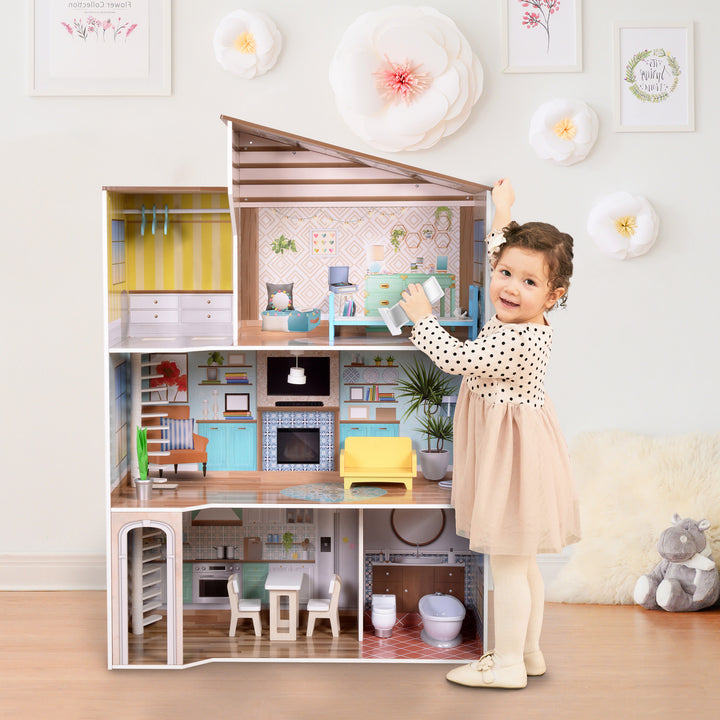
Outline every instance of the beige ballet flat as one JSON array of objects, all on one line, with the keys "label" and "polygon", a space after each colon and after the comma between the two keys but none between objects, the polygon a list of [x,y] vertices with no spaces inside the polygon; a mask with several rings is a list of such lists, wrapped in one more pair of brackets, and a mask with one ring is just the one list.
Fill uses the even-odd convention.
[{"label": "beige ballet flat", "polygon": [[538,650],[527,653],[524,654],[523,658],[526,670],[528,676],[542,676],[546,671],[546,665],[543,653],[539,650]]},{"label": "beige ballet flat", "polygon": [[520,689],[527,686],[527,676],[524,663],[517,663],[511,666],[499,667],[495,664],[493,651],[485,654],[477,661],[451,670],[446,677],[449,681],[466,686],[477,687],[486,687]]}]

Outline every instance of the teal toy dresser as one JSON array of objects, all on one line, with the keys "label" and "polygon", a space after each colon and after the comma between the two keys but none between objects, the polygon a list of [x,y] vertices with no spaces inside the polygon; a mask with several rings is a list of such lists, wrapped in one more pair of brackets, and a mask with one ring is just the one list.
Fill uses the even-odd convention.
[{"label": "teal toy dresser", "polygon": [[[370,274],[365,276],[365,306],[364,315],[369,316],[377,316],[379,307],[393,307],[401,298],[402,293],[412,282],[421,284],[434,275],[442,288],[450,291],[450,305],[448,315],[453,315],[455,308],[455,275],[447,273],[408,273],[382,274]],[[440,300],[440,315],[445,317],[445,297]]]}]

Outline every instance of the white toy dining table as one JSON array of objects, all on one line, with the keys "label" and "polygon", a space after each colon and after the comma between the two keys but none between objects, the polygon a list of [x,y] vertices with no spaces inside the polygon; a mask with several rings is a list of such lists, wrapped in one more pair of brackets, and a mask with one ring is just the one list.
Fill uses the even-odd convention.
[{"label": "white toy dining table", "polygon": [[[269,593],[270,625],[270,641],[285,640],[296,641],[299,610],[299,592],[301,588],[304,572],[274,569],[269,571],[265,584],[265,588]],[[289,617],[285,619],[280,617],[280,599],[287,596],[289,605]]]}]

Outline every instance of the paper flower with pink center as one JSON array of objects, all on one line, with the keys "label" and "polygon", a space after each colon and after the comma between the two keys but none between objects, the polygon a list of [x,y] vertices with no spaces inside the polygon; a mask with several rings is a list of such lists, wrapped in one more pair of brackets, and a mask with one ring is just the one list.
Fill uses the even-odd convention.
[{"label": "paper flower with pink center", "polygon": [[346,30],[330,64],[329,77],[339,112],[352,131],[374,148],[386,151],[414,150],[428,148],[460,128],[469,116],[482,91],[483,71],[468,42],[450,18],[429,7],[392,6],[361,15]]},{"label": "paper flower with pink center", "polygon": [[223,18],[217,26],[214,37],[214,47],[216,58],[223,68],[244,78],[252,78],[264,74],[275,65],[282,47],[282,38],[274,22],[265,13],[236,10]]},{"label": "paper flower with pink center", "polygon": [[659,219],[650,202],[644,196],[635,196],[629,193],[620,191],[606,196],[599,201],[592,210],[588,218],[587,231],[597,245],[606,253],[619,260],[625,260],[645,254],[655,243],[659,230]]},{"label": "paper flower with pink center", "polygon": [[583,101],[567,99],[556,99],[545,103],[536,110],[530,122],[529,141],[538,156],[559,165],[569,165],[582,161],[589,153],[597,139],[598,131],[598,118],[594,110]]}]

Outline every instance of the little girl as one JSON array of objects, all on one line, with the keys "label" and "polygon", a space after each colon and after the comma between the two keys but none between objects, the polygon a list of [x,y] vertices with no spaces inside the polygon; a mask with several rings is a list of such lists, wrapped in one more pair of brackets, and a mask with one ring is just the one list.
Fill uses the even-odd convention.
[{"label": "little girl", "polygon": [[547,668],[539,644],[544,609],[544,587],[536,559],[537,553],[553,553],[579,540],[579,520],[567,449],[553,406],[544,391],[544,378],[552,342],[552,331],[543,314],[565,300],[572,271],[573,239],[549,224],[534,222],[519,225],[509,219],[515,196],[508,178],[495,183],[491,196],[497,211],[487,245],[492,272],[489,293],[496,312],[475,341],[460,342],[442,329],[435,319],[421,285],[409,285],[400,304],[415,325],[410,340],[444,372],[463,375],[454,420],[454,459],[452,494],[458,536],[468,537],[471,551],[489,554],[494,585],[495,649],[469,665],[453,669],[447,676],[451,682],[478,687],[525,688],[528,675],[542,675]]}]

